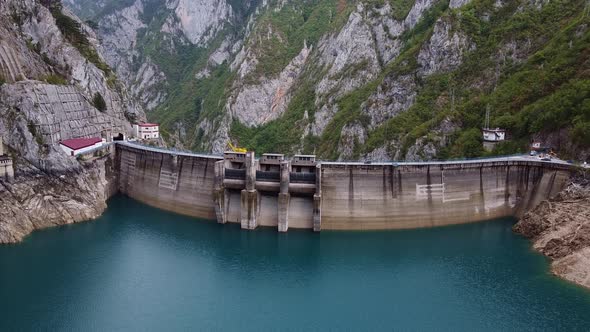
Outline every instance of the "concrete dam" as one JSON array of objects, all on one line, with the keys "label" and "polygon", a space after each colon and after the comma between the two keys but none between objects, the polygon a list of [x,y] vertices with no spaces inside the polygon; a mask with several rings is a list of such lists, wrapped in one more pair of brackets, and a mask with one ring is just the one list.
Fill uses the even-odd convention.
[{"label": "concrete dam", "polygon": [[439,226],[481,221],[502,217],[518,216],[561,191],[575,167],[561,162],[546,162],[526,157],[510,157],[475,160],[440,162],[362,163],[330,162],[316,162],[314,156],[296,156],[291,161],[278,154],[266,154],[256,160],[254,153],[227,153],[223,156],[200,155],[157,149],[124,142],[117,142],[115,152],[118,188],[120,192],[151,206],[194,217],[215,220],[219,223],[239,223],[243,229],[255,229],[260,226],[277,227],[278,231],[285,232],[290,228],[321,230],[362,230],[401,229]]}]

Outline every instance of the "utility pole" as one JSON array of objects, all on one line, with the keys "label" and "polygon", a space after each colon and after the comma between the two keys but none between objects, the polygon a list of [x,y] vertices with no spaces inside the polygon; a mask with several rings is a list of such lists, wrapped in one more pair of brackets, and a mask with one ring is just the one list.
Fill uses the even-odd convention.
[{"label": "utility pole", "polygon": [[487,104],[486,109],[486,113],[485,120],[484,129],[489,129],[490,127],[490,106],[491,105]]}]

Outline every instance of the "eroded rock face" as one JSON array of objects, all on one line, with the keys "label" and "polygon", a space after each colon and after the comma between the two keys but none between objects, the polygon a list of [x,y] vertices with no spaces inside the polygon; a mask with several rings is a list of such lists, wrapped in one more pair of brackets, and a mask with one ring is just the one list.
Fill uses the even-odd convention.
[{"label": "eroded rock face", "polygon": [[386,64],[388,63],[398,56],[401,49],[402,43],[399,38],[405,30],[406,28],[403,21],[399,21],[393,18],[392,9],[389,3],[386,3],[383,7],[375,8],[370,12],[367,15],[365,19],[371,27],[378,52],[381,59],[381,63]]},{"label": "eroded rock face", "polygon": [[416,0],[416,1],[407,16],[404,23],[409,28],[413,28],[420,20],[425,12],[429,9],[435,4],[438,3],[438,0]]},{"label": "eroded rock face", "polygon": [[49,175],[32,166],[26,165],[26,161],[21,160],[18,164],[19,169],[17,178],[11,184],[0,180],[0,244],[13,243],[19,242],[32,231],[55,226],[81,222],[91,220],[99,217],[107,207],[106,201],[114,192],[116,185],[113,168],[114,162],[107,157],[75,169],[71,169],[62,174],[55,174]]},{"label": "eroded rock face", "polygon": [[[168,54],[177,54],[183,46],[206,47],[211,40],[233,19],[233,9],[226,1],[204,0],[195,1],[185,0],[169,0],[159,6],[159,14],[165,15],[159,26],[154,27],[155,23],[145,13],[145,6],[155,6],[143,0],[137,0],[129,6],[112,12],[104,16],[98,17],[98,33],[102,40],[101,49],[108,64],[115,69],[120,78],[130,87],[130,91],[134,97],[141,101],[142,106],[151,111],[161,104],[167,97],[168,78],[162,69],[138,46],[141,42],[141,34],[146,33],[150,34],[161,33],[162,45]],[[225,41],[218,50],[211,55],[210,64],[215,66],[229,60],[231,46]],[[210,72],[208,67],[198,74],[197,79],[207,78]],[[70,0],[70,5],[74,7],[83,5],[83,0]]]},{"label": "eroded rock face", "polygon": [[136,48],[140,31],[148,27],[142,19],[144,8],[142,0],[136,0],[132,5],[101,18],[98,23],[98,33],[101,37],[101,50],[107,63],[116,71],[118,76],[129,86],[132,96],[139,100],[146,110],[152,110],[164,101],[166,95],[167,78],[154,62],[147,56],[139,66],[134,61],[142,56]]},{"label": "eroded rock face", "polygon": [[341,137],[338,148],[339,156],[340,154],[339,160],[352,160],[354,156],[354,149],[356,145],[360,144],[364,144],[367,138],[367,135],[363,126],[360,123],[356,122],[354,123],[348,124],[343,128],[341,133]]},{"label": "eroded rock face", "polygon": [[453,31],[452,26],[448,19],[441,18],[436,22],[433,34],[429,41],[423,46],[418,56],[418,62],[421,67],[419,71],[420,75],[430,75],[434,73],[449,71],[455,69],[462,64],[464,55],[469,51],[473,49],[473,45],[464,34],[459,31]]},{"label": "eroded rock face", "polygon": [[143,5],[141,0],[136,0],[132,5],[105,17],[100,20],[98,32],[101,37],[102,52],[108,64],[116,70],[120,77],[127,81],[133,76],[131,68],[133,55],[136,55],[134,48],[137,42],[138,34],[139,30],[147,27],[140,17],[143,13]]},{"label": "eroded rock face", "polygon": [[527,213],[523,217],[514,227],[515,231],[527,237],[532,239],[534,248],[552,259],[552,272],[565,279],[590,288],[590,182],[587,175],[575,178],[570,186],[553,199],[543,202],[535,209]]},{"label": "eroded rock face", "polygon": [[465,5],[466,5],[472,1],[470,0],[450,0],[449,5],[449,7],[455,9],[455,8],[459,8]]},{"label": "eroded rock face", "polygon": [[186,37],[194,44],[200,44],[208,42],[212,38],[222,29],[224,25],[232,16],[232,7],[224,0],[176,0],[169,3],[176,3],[174,12],[178,21],[180,27]]},{"label": "eroded rock face", "polygon": [[165,100],[167,93],[165,87],[168,85],[166,77],[152,61],[149,57],[143,63],[137,72],[136,76],[132,79],[132,83],[127,82],[130,86],[131,93],[144,107],[148,111],[154,110],[158,106]]},{"label": "eroded rock face", "polygon": [[336,35],[327,37],[318,44],[319,60],[322,66],[328,69],[327,73],[316,86],[316,93],[321,96],[329,95],[336,98],[363,85],[376,76],[380,69],[378,58],[375,47],[370,28],[363,19],[364,7],[360,4],[356,11],[350,15],[348,22],[340,32]]},{"label": "eroded rock face", "polygon": [[320,136],[333,117],[339,110],[339,108],[337,104],[328,103],[320,109],[315,112],[315,122],[312,124],[311,133],[316,136]]},{"label": "eroded rock face", "polygon": [[399,76],[394,76],[386,77],[375,93],[368,99],[362,111],[370,117],[370,129],[374,129],[390,118],[394,117],[400,113],[407,110],[414,104],[417,93],[417,85],[413,74]]},{"label": "eroded rock face", "polygon": [[264,78],[257,84],[253,85],[247,84],[243,86],[237,85],[237,94],[234,100],[230,100],[229,110],[234,117],[247,126],[255,126],[263,124],[275,119],[284,113],[288,106],[291,90],[294,84],[301,73],[311,51],[306,44],[301,51],[285,68],[276,78]]},{"label": "eroded rock face", "polygon": [[[302,51],[279,73],[260,73],[259,69],[264,44],[276,39],[280,42],[284,35],[263,18],[270,12],[278,12],[290,5],[289,0],[250,2],[246,6],[257,6],[248,17],[237,17],[242,14],[235,4],[225,1],[197,0],[168,0],[165,5],[162,32],[166,41],[165,46],[173,55],[177,46],[185,47],[190,44],[206,47],[213,36],[218,36],[224,25],[233,24],[239,33],[224,35],[223,41],[207,55],[206,66],[194,73],[195,80],[207,80],[216,67],[226,62],[234,75],[228,86],[223,113],[214,119],[202,119],[196,125],[204,142],[202,148],[220,152],[227,142],[232,121],[238,121],[247,126],[259,126],[279,118],[287,109],[293,95],[302,79],[309,80],[316,94],[314,116],[309,118],[305,132],[315,136],[321,136],[337,111],[339,98],[370,83],[398,57],[404,46],[402,35],[415,27],[425,14],[440,2],[439,0],[416,0],[405,17],[399,17],[389,2],[379,5],[363,1],[356,2],[342,27],[328,32],[312,47],[302,47]],[[418,72],[389,75],[362,104],[362,113],[370,118],[369,124],[363,123],[363,131],[370,132],[386,121],[409,109],[415,102],[421,79],[432,74],[453,70],[462,62],[464,54],[472,47],[467,37],[444,20],[439,20],[432,35],[420,51]],[[101,36],[107,40],[127,40],[127,49],[121,49],[128,56],[116,55],[123,62],[110,61],[132,86],[131,93],[140,99],[144,108],[153,109],[168,97],[162,91],[167,84],[165,76],[150,59],[141,59],[141,66],[135,63],[136,73],[128,75],[127,70],[135,53],[134,40],[147,23],[141,20],[146,0],[136,0],[133,6],[112,14],[112,18],[101,20]],[[179,122],[176,143],[182,144],[181,132],[192,132],[196,129]],[[470,0],[452,0],[449,6],[456,8],[466,5]],[[352,148],[343,140],[342,151],[348,151]]]}]

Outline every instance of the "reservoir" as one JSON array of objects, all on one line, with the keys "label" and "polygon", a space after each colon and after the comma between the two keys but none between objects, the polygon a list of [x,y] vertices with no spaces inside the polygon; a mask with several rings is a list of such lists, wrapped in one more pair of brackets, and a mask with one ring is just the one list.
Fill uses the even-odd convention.
[{"label": "reservoir", "polygon": [[239,331],[289,330],[488,330],[590,330],[590,292],[550,275],[548,260],[533,251],[528,240],[512,232],[513,219],[438,228],[401,231],[364,232],[314,232],[291,230],[280,235],[274,228],[243,231],[236,225],[222,225],[173,214],[149,207],[123,196],[110,199],[108,211],[97,221],[34,232],[21,244],[0,247],[0,331],[130,331],[222,330]]}]

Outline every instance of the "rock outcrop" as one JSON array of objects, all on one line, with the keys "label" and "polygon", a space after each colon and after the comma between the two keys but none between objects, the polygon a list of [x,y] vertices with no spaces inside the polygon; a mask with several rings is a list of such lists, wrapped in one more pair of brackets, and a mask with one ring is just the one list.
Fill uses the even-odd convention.
[{"label": "rock outcrop", "polygon": [[144,6],[142,0],[136,0],[132,5],[104,16],[98,22],[97,32],[101,37],[100,49],[104,55],[106,62],[116,71],[118,76],[128,85],[133,96],[140,101],[147,110],[152,110],[162,102],[166,96],[166,89],[167,81],[166,77],[157,65],[153,62],[149,56],[145,56],[143,61],[139,64],[135,62],[143,55],[137,50],[137,46],[140,32],[145,30],[149,26],[142,19],[144,12]]},{"label": "rock outcrop", "polygon": [[[109,139],[119,134],[129,135],[132,131],[131,122],[145,120],[144,112],[128,95],[125,88],[110,71],[97,50],[98,40],[91,30],[76,17],[61,7],[59,2],[50,0],[7,0],[0,3],[0,74],[5,78],[0,87],[0,134],[14,162],[16,177],[12,182],[0,181],[0,243],[17,242],[33,230],[51,226],[87,220],[98,217],[106,207],[106,200],[114,191],[112,187],[114,183],[113,161],[107,156],[84,162],[65,154],[59,146],[59,142],[66,139],[85,137],[100,137]],[[97,106],[95,99],[100,97],[103,106]]]},{"label": "rock outcrop", "polygon": [[434,26],[434,31],[430,39],[422,48],[417,59],[420,66],[419,74],[424,75],[430,75],[435,73],[439,73],[456,69],[463,61],[463,56],[468,52],[474,49],[474,46],[465,35],[455,29],[454,31],[451,23],[444,19],[439,19]]},{"label": "rock outcrop", "polygon": [[88,164],[72,168],[62,174],[45,172],[31,165],[25,160],[20,159],[17,164],[18,170],[16,179],[10,183],[0,180],[0,244],[13,243],[19,242],[32,231],[49,227],[86,221],[97,218],[103,213],[107,206],[106,201],[114,192],[116,183],[114,179],[113,162],[108,156]]},{"label": "rock outcrop", "polygon": [[573,179],[572,183],[555,198],[541,203],[537,208],[525,214],[523,218],[513,227],[515,231],[533,240],[533,248],[552,259],[551,268],[553,273],[565,279],[581,285],[590,289],[590,182],[588,173]]},{"label": "rock outcrop", "polygon": [[[169,6],[174,8],[175,18],[184,34],[193,44],[199,44],[207,42],[212,38],[222,29],[224,25],[232,16],[232,7],[224,0],[177,0],[175,1],[170,1]],[[167,24],[174,24],[172,21]]]},{"label": "rock outcrop", "polygon": [[267,123],[281,116],[285,111],[289,103],[293,85],[301,73],[311,51],[305,44],[301,51],[283,70],[276,78],[265,78],[256,84],[246,84],[241,87],[242,81],[236,81],[234,90],[239,92],[234,96],[230,97],[228,111],[237,119],[242,123],[248,126],[255,126]]},{"label": "rock outcrop", "polygon": [[380,69],[376,48],[370,28],[363,18],[364,6],[358,5],[357,10],[350,15],[347,23],[338,34],[326,38],[319,43],[319,61],[323,67],[327,68],[327,72],[316,86],[316,95],[321,96],[330,96],[336,98],[365,84],[379,73]]}]

